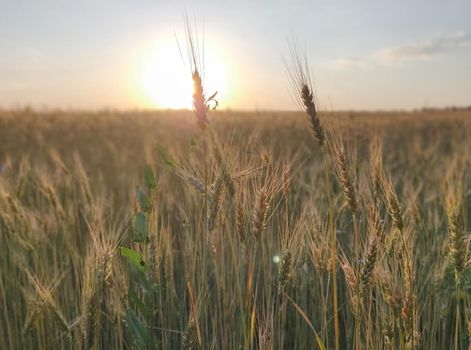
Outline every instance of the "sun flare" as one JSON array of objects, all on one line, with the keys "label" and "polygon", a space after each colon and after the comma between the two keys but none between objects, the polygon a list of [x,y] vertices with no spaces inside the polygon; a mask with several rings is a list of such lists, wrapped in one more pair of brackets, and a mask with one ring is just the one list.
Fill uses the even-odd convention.
[{"label": "sun flare", "polygon": [[[186,51],[181,53],[175,40],[169,40],[147,49],[140,56],[140,61],[138,64],[138,76],[137,87],[147,106],[154,108],[188,109],[192,108],[192,97],[193,87],[191,77],[191,71],[188,65]],[[218,91],[217,97],[219,102],[226,89],[225,82],[225,71],[222,60],[214,49],[209,46],[205,42],[204,53],[204,87],[206,95],[209,96]]]}]

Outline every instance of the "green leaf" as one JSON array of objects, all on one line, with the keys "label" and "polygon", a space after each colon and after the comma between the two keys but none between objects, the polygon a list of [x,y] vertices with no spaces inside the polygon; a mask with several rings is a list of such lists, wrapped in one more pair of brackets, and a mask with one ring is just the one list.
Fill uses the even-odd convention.
[{"label": "green leaf", "polygon": [[139,270],[139,271],[144,272],[146,271],[146,264],[143,258],[142,254],[132,249],[125,247],[120,247],[119,249],[122,256],[126,257],[131,264]]},{"label": "green leaf", "polygon": [[149,332],[145,324],[141,321],[137,315],[132,309],[127,309],[125,319],[126,324],[130,331],[132,335],[133,339],[136,343],[138,349],[143,349],[147,348],[148,344],[149,344],[150,338]]},{"label": "green leaf", "polygon": [[146,163],[144,171],[144,175],[146,187],[150,190],[156,189],[157,185],[154,172],[152,168],[147,164]]},{"label": "green leaf", "polygon": [[142,243],[146,243],[148,238],[148,219],[146,214],[141,212],[138,212],[135,217],[134,224],[134,235],[133,240],[136,242]]},{"label": "green leaf", "polygon": [[152,313],[151,311],[138,296],[133,290],[134,289],[129,289],[128,294],[129,299],[132,301],[132,305],[146,318],[148,318]]},{"label": "green leaf", "polygon": [[136,195],[137,201],[141,210],[147,213],[149,213],[151,211],[152,207],[152,201],[150,197],[138,188],[136,188]]},{"label": "green leaf", "polygon": [[217,95],[218,91],[217,91],[211,95],[207,100],[207,101],[211,101],[211,100],[215,99],[216,95]]},{"label": "green leaf", "polygon": [[[215,98],[218,92],[216,91],[214,94],[209,97],[206,101],[206,108],[207,110],[211,109],[215,110],[218,106],[219,104],[217,100]],[[212,108],[211,106],[211,102],[214,103]]]},{"label": "green leaf", "polygon": [[138,268],[133,265],[129,266],[131,267],[130,271],[131,271],[132,280],[137,283],[137,285],[141,288],[147,293],[152,293],[154,289],[152,284],[149,280],[145,272],[146,271],[142,271]]},{"label": "green leaf", "polygon": [[164,161],[169,167],[174,168],[176,165],[172,158],[170,156],[166,148],[163,146],[159,144],[156,145],[157,150]]}]

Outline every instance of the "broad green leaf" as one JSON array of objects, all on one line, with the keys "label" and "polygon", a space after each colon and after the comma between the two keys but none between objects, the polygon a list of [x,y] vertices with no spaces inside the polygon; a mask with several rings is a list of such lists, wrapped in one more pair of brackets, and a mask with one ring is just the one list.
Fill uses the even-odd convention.
[{"label": "broad green leaf", "polygon": [[154,289],[152,284],[149,280],[145,272],[141,270],[133,265],[131,265],[131,269],[130,269],[132,277],[132,280],[137,283],[138,286],[143,289],[147,293],[152,293]]},{"label": "broad green leaf", "polygon": [[139,270],[139,271],[144,272],[146,271],[146,264],[143,258],[142,254],[132,249],[125,247],[120,247],[119,249],[122,256],[126,257],[131,264]]},{"label": "broad green leaf", "polygon": [[145,165],[144,174],[146,187],[150,190],[156,189],[157,185],[154,172],[152,168],[147,164]]},{"label": "broad green leaf", "polygon": [[148,329],[147,328],[132,309],[128,309],[126,312],[125,321],[132,335],[133,339],[136,343],[138,349],[146,349],[149,343],[150,338]]},{"label": "broad green leaf", "polygon": [[128,294],[129,299],[133,302],[132,303],[133,307],[137,308],[137,309],[143,316],[147,318],[151,315],[151,311],[138,296],[133,290],[134,289],[129,289]]},{"label": "broad green leaf", "polygon": [[134,224],[134,235],[133,239],[135,242],[146,243],[148,238],[148,219],[146,214],[141,212],[138,212],[135,217]]},{"label": "broad green leaf", "polygon": [[152,201],[150,197],[138,188],[136,188],[136,196],[140,209],[145,212],[148,213],[151,211],[152,207]]}]

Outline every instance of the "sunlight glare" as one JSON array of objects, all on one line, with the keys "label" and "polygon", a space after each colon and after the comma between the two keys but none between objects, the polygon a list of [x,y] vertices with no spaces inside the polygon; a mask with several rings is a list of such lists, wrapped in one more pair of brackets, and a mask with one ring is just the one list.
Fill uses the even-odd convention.
[{"label": "sunlight glare", "polygon": [[[192,96],[193,88],[190,69],[188,65],[188,61],[185,50],[185,46],[180,43],[182,49],[183,59],[180,53],[175,39],[162,42],[158,45],[145,50],[141,56],[138,66],[139,72],[138,87],[147,106],[153,108],[192,109]],[[221,102],[221,97],[224,92],[225,88],[224,80],[225,70],[223,66],[223,62],[216,53],[217,51],[213,49],[205,42],[204,58],[205,62],[204,79],[204,86],[206,97],[211,96],[215,91],[219,91],[216,98]]]}]

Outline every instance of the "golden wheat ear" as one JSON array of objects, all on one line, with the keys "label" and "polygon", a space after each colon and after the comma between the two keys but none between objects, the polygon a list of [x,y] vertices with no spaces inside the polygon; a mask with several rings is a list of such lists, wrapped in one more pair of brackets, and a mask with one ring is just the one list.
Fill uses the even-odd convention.
[{"label": "golden wheat ear", "polygon": [[[205,130],[208,123],[207,112],[208,108],[207,103],[210,100],[214,100],[215,94],[213,94],[207,101],[204,92],[204,35],[201,42],[196,25],[192,25],[189,20],[187,15],[185,15],[184,20],[185,29],[186,55],[191,74],[191,78],[193,83],[193,87],[192,104],[198,127],[203,131]],[[178,41],[177,42],[182,58],[184,56]]]},{"label": "golden wheat ear", "polygon": [[307,56],[305,50],[304,51],[295,40],[289,43],[291,56],[291,61],[288,63],[285,62],[286,69],[289,77],[291,90],[294,98],[298,104],[306,113],[309,118],[313,134],[320,146],[322,147],[325,142],[325,135],[323,127],[321,125],[316,106],[314,92],[311,81],[309,66],[307,62]]},{"label": "golden wheat ear", "polygon": [[334,138],[331,146],[333,155],[334,163],[338,179],[341,185],[342,190],[344,194],[346,203],[347,203],[352,213],[355,214],[358,210],[359,202],[359,196],[356,181],[347,157],[347,153],[343,144],[340,140]]},{"label": "golden wheat ear", "polygon": [[252,230],[255,240],[258,242],[262,234],[266,227],[266,222],[268,206],[267,195],[265,188],[261,188],[257,194],[254,211],[253,215],[252,226]]}]

